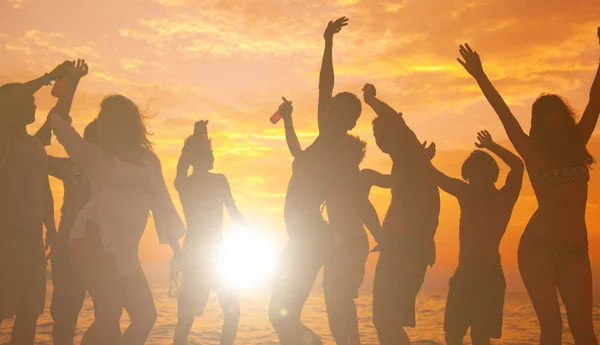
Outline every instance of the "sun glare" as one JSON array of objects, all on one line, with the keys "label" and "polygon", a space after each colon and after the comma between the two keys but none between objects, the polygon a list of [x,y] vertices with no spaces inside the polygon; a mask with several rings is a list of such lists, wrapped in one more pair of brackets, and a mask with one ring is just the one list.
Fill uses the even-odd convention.
[{"label": "sun glare", "polygon": [[215,260],[217,267],[217,273],[218,277],[226,286],[236,290],[256,288],[264,285],[269,282],[278,259],[279,249],[275,240],[267,235],[263,233],[246,229],[235,229],[237,230],[225,233],[223,239],[216,252]]}]

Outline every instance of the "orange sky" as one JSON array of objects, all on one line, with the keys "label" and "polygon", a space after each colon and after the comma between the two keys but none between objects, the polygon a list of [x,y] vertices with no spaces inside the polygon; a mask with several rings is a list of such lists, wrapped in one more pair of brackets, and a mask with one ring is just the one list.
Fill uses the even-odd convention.
[{"label": "orange sky", "polygon": [[[525,128],[529,128],[530,104],[542,91],[565,95],[576,109],[583,110],[600,53],[596,36],[600,1],[529,0],[480,1],[404,0],[137,0],[74,1],[10,0],[0,2],[0,82],[25,81],[46,72],[65,59],[87,58],[91,73],[81,83],[72,111],[75,126],[80,129],[96,115],[103,95],[118,92],[130,97],[156,118],[148,121],[169,185],[174,178],[177,155],[195,120],[208,119],[216,157],[215,171],[227,174],[239,206],[254,227],[285,239],[282,210],[292,160],[286,147],[281,124],[273,126],[268,121],[283,95],[294,101],[296,125],[304,148],[315,138],[317,77],[323,47],[322,32],[328,20],[344,15],[350,17],[350,25],[335,37],[336,91],[359,92],[365,82],[375,83],[381,97],[402,112],[421,140],[437,141],[439,151],[434,164],[457,177],[462,162],[472,149],[476,131],[486,128],[502,143],[506,138],[495,115],[470,77],[455,60],[459,43],[468,42],[479,51],[489,74]],[[426,289],[443,289],[457,262],[458,203],[449,196],[442,193],[442,213],[437,237],[439,261],[427,276]],[[519,236],[537,204],[527,181],[501,248],[509,291],[523,291],[516,267],[516,248]],[[595,279],[600,276],[600,172],[593,170],[588,207],[588,224]],[[392,164],[375,146],[370,126],[374,113],[367,106],[354,132],[369,143],[367,157],[362,166],[388,172]],[[149,230],[143,240],[141,254],[145,261],[167,260],[168,248],[157,246],[156,236]],[[38,93],[38,120],[31,129],[37,128],[54,102],[47,87]],[[381,215],[387,210],[388,191],[374,189],[372,199]],[[600,158],[600,138],[597,131],[589,149]],[[365,288],[370,288],[375,256],[371,256]],[[54,181],[57,205],[61,204],[61,186]],[[48,151],[53,154],[64,154],[55,144]]]}]

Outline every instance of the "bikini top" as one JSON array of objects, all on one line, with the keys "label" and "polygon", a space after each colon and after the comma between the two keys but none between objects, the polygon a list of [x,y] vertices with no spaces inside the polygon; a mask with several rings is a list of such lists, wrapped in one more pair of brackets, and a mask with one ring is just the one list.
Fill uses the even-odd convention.
[{"label": "bikini top", "polygon": [[590,175],[589,168],[585,165],[576,165],[578,166],[560,167],[551,168],[547,170],[537,174],[533,182],[539,184],[554,184],[576,182],[588,182],[590,179]]}]

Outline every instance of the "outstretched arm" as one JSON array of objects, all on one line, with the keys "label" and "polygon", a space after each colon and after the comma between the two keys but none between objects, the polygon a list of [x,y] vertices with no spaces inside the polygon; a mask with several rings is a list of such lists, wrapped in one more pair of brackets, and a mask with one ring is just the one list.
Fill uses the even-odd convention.
[{"label": "outstretched arm", "polygon": [[499,117],[503,125],[510,140],[520,154],[527,156],[535,149],[529,138],[523,130],[518,121],[512,113],[510,109],[492,83],[484,72],[480,57],[477,52],[473,51],[467,43],[464,47],[461,45],[459,51],[464,60],[457,59],[460,64],[474,77],[481,89],[484,95]]},{"label": "outstretched arm", "polygon": [[318,118],[319,133],[323,131],[324,123],[324,118],[332,96],[335,81],[332,57],[333,41],[333,37],[336,33],[340,32],[343,27],[348,25],[348,20],[346,17],[342,17],[334,21],[330,21],[324,33],[325,46],[320,73],[319,82]]},{"label": "outstretched arm", "polygon": [[[596,126],[600,112],[600,66],[599,66],[590,91],[589,100],[588,104],[583,114],[581,119],[577,125],[583,145],[587,144]],[[598,28],[598,37],[600,42],[600,28]]]},{"label": "outstretched arm", "polygon": [[293,125],[292,114],[293,111],[292,102],[287,100],[283,97],[283,103],[279,107],[279,111],[284,123],[286,139],[287,144],[290,151],[293,157],[297,157],[302,151],[302,149]]},{"label": "outstretched arm", "polygon": [[433,177],[439,187],[446,192],[456,197],[459,197],[465,193],[468,184],[461,180],[449,177],[434,166],[430,161],[436,156],[436,145],[432,142],[427,148],[427,142],[424,142],[422,146],[425,152],[423,153],[428,160],[431,168],[433,172]]},{"label": "outstretched arm", "polygon": [[375,208],[369,199],[369,196],[372,186],[377,186],[383,188],[391,188],[391,176],[382,174],[376,171],[369,169],[360,170],[360,176],[363,187],[361,198],[362,207],[361,208],[361,214],[363,222],[377,243],[381,243],[383,239],[383,232],[379,218]]},{"label": "outstretched arm", "polygon": [[224,175],[222,183],[223,185],[224,200],[224,204],[232,220],[239,224],[243,225],[247,224],[245,218],[238,208],[233,197],[229,183],[226,177]]}]

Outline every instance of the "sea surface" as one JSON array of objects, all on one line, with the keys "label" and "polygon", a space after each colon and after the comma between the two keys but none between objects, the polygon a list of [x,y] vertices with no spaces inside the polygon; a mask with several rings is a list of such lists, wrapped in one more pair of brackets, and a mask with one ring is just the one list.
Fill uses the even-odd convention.
[{"label": "sea surface", "polygon": [[[242,312],[239,327],[237,344],[244,345],[267,344],[278,344],[276,335],[268,320],[267,311],[270,293],[266,290],[242,294],[240,299]],[[492,344],[536,344],[539,330],[536,318],[527,296],[520,294],[507,294],[506,298],[503,336],[503,340],[494,340]],[[445,293],[422,292],[419,296],[417,306],[417,328],[408,332],[415,344],[444,344],[443,323],[445,300]],[[164,286],[155,286],[153,289],[159,317],[146,344],[153,345],[165,345],[171,343],[176,321],[176,300],[170,299]],[[188,344],[219,344],[219,337],[222,320],[220,307],[216,297],[213,293],[204,315],[196,319]],[[304,309],[303,321],[321,336],[325,344],[334,344],[328,328],[321,288],[315,288]],[[357,302],[360,318],[360,324],[363,344],[378,344],[375,330],[371,320],[372,308],[372,294],[363,290]],[[36,344],[50,345],[52,320],[46,307],[46,312],[39,318]],[[80,341],[82,333],[93,322],[93,305],[88,297],[81,314],[77,332],[76,345]],[[12,321],[3,322],[0,331],[0,344],[8,343]],[[594,305],[594,316],[597,333],[600,334],[600,298]],[[573,344],[572,336],[569,332],[566,317],[563,312],[565,330],[562,344]],[[129,322],[125,313],[122,321],[123,329]],[[52,287],[49,282],[47,293],[49,298]],[[464,344],[471,344],[467,336]],[[50,298],[46,299],[48,306]]]}]

